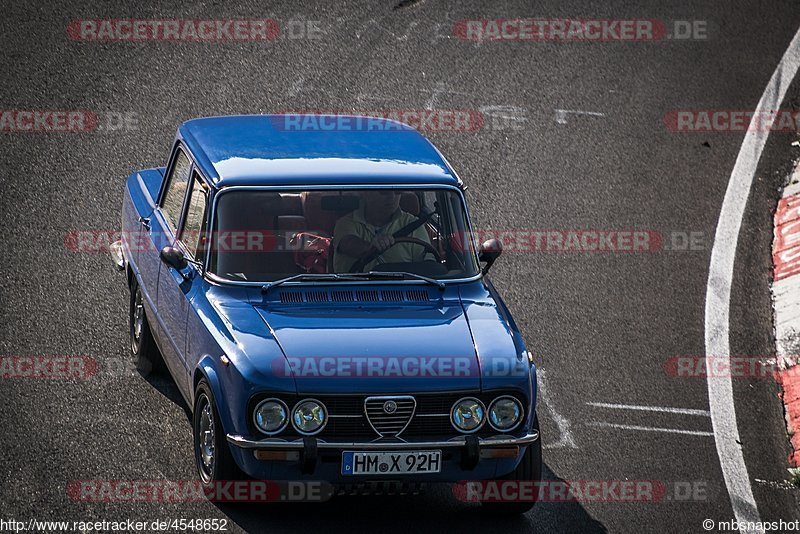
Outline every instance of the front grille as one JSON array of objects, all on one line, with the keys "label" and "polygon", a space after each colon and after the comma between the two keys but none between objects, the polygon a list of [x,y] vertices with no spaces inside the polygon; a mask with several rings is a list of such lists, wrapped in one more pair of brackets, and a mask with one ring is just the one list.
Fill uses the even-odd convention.
[{"label": "front grille", "polygon": [[[454,429],[450,421],[450,410],[456,401],[467,396],[473,396],[479,398],[487,408],[493,399],[501,395],[512,395],[523,401],[519,393],[506,391],[481,394],[464,392],[458,393],[423,393],[410,396],[322,395],[301,395],[303,396],[262,394],[254,396],[247,406],[250,414],[260,400],[267,397],[277,397],[282,399],[291,411],[299,399],[313,397],[325,404],[329,415],[327,426],[316,436],[326,440],[354,441],[374,439],[381,436],[387,437],[398,436],[402,438],[450,438],[461,434]],[[398,405],[397,413],[403,416],[408,412],[407,401],[401,402],[397,399],[411,399],[414,403],[410,419],[390,419],[383,411],[383,403],[392,398]],[[302,438],[290,425],[276,437],[292,440]],[[492,436],[499,433],[486,424],[474,435],[480,437]],[[248,417],[252,435],[256,436],[261,435],[252,423],[252,417]],[[369,421],[365,414],[365,403],[366,399],[383,399],[369,402],[367,411],[370,415]],[[521,429],[517,428],[513,434]]]},{"label": "front grille", "polygon": [[382,396],[380,397],[370,397],[364,400],[365,411],[368,421],[379,435],[386,437],[391,437],[399,435],[406,428],[413,416],[416,408],[416,402],[414,397],[408,396]]}]

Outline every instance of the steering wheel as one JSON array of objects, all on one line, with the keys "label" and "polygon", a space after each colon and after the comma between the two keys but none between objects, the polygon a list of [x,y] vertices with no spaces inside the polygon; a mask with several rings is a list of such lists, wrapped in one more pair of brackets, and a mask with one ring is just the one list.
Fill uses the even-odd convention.
[{"label": "steering wheel", "polygon": [[442,258],[438,250],[426,241],[411,237],[395,237],[393,244],[382,252],[379,251],[372,247],[360,258],[356,261],[350,269],[348,273],[357,273],[362,271],[365,265],[369,264],[371,262],[381,254],[393,246],[399,243],[410,243],[422,246],[426,251],[432,253],[436,259],[437,262],[441,262]]}]

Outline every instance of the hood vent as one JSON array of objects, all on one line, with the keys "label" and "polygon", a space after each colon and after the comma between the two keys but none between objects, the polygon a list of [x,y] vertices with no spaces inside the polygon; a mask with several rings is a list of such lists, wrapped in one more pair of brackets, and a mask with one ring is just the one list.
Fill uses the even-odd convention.
[{"label": "hood vent", "polygon": [[427,289],[386,289],[382,290],[372,289],[365,289],[349,290],[345,289],[327,290],[285,290],[279,292],[279,299],[282,304],[302,304],[307,303],[311,304],[338,303],[381,302],[399,303],[404,302],[428,302],[430,298]]},{"label": "hood vent", "polygon": [[305,294],[306,301],[312,303],[323,303],[331,301],[328,291],[306,291]]},{"label": "hood vent", "polygon": [[285,291],[280,293],[280,299],[281,303],[288,304],[299,304],[303,302],[303,294],[300,292],[291,292]]},{"label": "hood vent", "polygon": [[355,300],[358,302],[375,302],[379,301],[379,292],[376,290],[355,290]]}]

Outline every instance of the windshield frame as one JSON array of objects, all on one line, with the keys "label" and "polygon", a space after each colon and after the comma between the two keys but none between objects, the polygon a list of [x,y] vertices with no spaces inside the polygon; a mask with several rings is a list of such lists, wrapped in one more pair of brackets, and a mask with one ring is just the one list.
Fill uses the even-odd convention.
[{"label": "windshield frame", "polygon": [[[217,209],[220,198],[227,193],[239,191],[272,191],[277,192],[284,191],[325,190],[336,191],[340,190],[393,189],[421,189],[432,190],[437,189],[455,192],[460,199],[465,218],[466,229],[470,236],[472,255],[477,273],[471,277],[436,280],[448,285],[471,282],[481,279],[484,275],[479,258],[479,244],[474,243],[472,224],[463,189],[455,186],[444,184],[417,183],[411,184],[393,182],[381,184],[296,185],[254,186],[239,185],[222,187],[216,191],[211,202],[211,210],[208,228],[211,232],[216,226]],[[241,280],[233,280],[219,276],[210,270],[211,266],[211,247],[208,247],[204,258],[206,267],[202,276],[209,282],[220,285],[260,287],[264,286],[265,281]],[[297,281],[287,282],[285,286],[306,285],[317,285],[334,283],[343,285],[360,284],[427,284],[423,280],[410,279],[392,280],[325,281]]]}]

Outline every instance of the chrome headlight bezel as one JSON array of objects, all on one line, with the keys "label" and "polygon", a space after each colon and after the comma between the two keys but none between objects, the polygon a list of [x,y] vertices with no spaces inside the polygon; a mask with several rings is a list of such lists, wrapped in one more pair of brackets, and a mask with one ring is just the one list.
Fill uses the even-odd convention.
[{"label": "chrome headlight bezel", "polygon": [[[450,420],[451,424],[458,432],[466,434],[471,434],[480,430],[486,422],[487,416],[486,408],[482,401],[475,397],[471,397],[464,397],[456,401],[452,406],[450,410]],[[463,429],[456,424],[454,415],[457,407],[464,401],[473,401],[479,405],[482,415],[480,422],[474,429]]]},{"label": "chrome headlight bezel", "polygon": [[[287,428],[291,414],[285,402],[277,398],[267,398],[258,402],[252,414],[252,419],[256,429],[265,435],[270,436],[279,434]],[[278,404],[283,408],[285,415],[283,422],[278,429],[270,431],[264,429],[258,422],[258,417],[259,409],[265,404],[271,402]]]},{"label": "chrome headlight bezel", "polygon": [[[328,423],[329,417],[326,406],[319,400],[312,398],[307,398],[299,400],[292,409],[290,415],[291,422],[294,429],[296,431],[301,435],[308,436],[316,435],[324,429]],[[307,431],[300,428],[295,419],[295,414],[300,406],[307,403],[313,403],[317,405],[321,408],[324,418],[321,425],[316,429],[312,431]]]},{"label": "chrome headlight bezel", "polygon": [[[499,432],[509,432],[515,430],[521,424],[525,417],[525,412],[523,404],[515,397],[511,395],[503,395],[494,399],[491,403],[487,412],[486,417],[489,425],[495,430]],[[509,399],[516,405],[519,410],[519,415],[517,420],[510,428],[500,428],[493,423],[491,415],[493,410],[499,401],[504,399]]]}]

